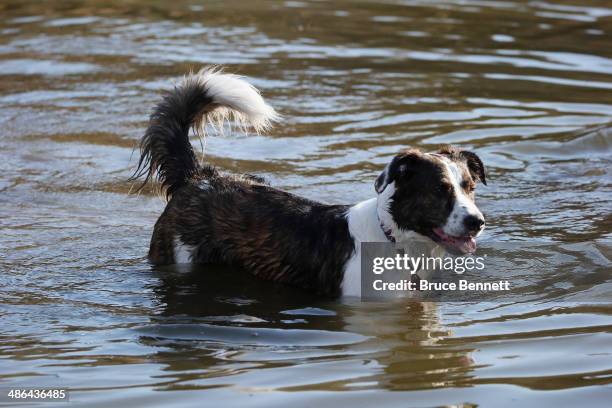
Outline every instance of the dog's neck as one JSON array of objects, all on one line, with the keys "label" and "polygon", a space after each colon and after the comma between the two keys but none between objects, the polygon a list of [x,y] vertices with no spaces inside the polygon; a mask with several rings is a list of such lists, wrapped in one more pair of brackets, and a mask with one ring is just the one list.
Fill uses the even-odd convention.
[{"label": "dog's neck", "polygon": [[376,214],[381,228],[386,236],[388,241],[398,243],[419,239],[420,235],[415,232],[401,229],[393,219],[390,208],[395,192],[395,183],[393,182],[387,185],[379,194],[376,199]]},{"label": "dog's neck", "polygon": [[350,233],[356,241],[363,242],[383,242],[387,241],[387,238],[381,227],[381,222],[378,217],[377,212],[377,199],[373,198],[359,203],[351,207],[350,208],[347,215]]},{"label": "dog's neck", "polygon": [[358,203],[350,208],[347,215],[350,233],[357,242],[394,242],[398,248],[400,247],[410,252],[415,252],[410,250],[411,248],[417,250],[420,255],[423,251],[426,253],[432,253],[441,247],[430,239],[413,231],[401,230],[393,220],[388,208],[386,197],[380,195],[376,198],[374,198]]}]

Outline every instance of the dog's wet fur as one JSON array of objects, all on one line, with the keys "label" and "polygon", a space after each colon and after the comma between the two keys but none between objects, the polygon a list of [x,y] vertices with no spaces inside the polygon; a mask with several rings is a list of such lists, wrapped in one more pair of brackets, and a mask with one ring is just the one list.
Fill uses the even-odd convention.
[{"label": "dog's wet fur", "polygon": [[330,205],[317,202],[271,187],[262,178],[248,174],[240,175],[226,174],[209,165],[199,164],[189,139],[190,128],[200,132],[209,121],[216,119],[220,122],[230,114],[243,127],[252,127],[258,132],[267,129],[278,117],[273,109],[263,101],[258,91],[239,77],[208,69],[188,76],[162,99],[151,116],[149,126],[140,144],[141,156],[134,178],[143,177],[145,183],[155,177],[168,197],[167,206],[155,225],[148,255],[153,264],[196,263],[221,263],[241,267],[261,278],[298,286],[326,296],[359,295],[359,259],[361,242],[388,240],[405,244],[416,237],[424,238],[434,246],[440,245],[451,251],[465,253],[475,250],[474,238],[484,229],[484,219],[474,203],[474,189],[477,182],[486,183],[485,169],[477,154],[446,146],[436,153],[424,153],[416,149],[404,149],[395,156],[375,181],[376,198],[353,205]]}]

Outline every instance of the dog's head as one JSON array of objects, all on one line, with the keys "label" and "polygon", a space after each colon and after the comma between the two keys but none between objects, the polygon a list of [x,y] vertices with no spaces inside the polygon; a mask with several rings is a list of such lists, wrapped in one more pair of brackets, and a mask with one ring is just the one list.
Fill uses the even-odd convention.
[{"label": "dog's head", "polygon": [[423,153],[416,149],[405,149],[395,156],[376,180],[375,189],[378,194],[377,211],[383,228],[398,241],[408,238],[412,231],[425,236],[454,253],[473,253],[476,248],[475,238],[481,233],[485,225],[484,217],[474,202],[474,191],[478,181],[486,185],[485,168],[477,155],[471,152],[450,147],[446,147],[435,153]]}]

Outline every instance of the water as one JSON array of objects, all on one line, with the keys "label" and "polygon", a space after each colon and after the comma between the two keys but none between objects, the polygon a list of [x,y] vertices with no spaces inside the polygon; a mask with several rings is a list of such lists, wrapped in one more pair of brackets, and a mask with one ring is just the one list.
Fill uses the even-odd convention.
[{"label": "water", "polygon": [[[73,406],[221,406],[369,406],[510,405],[607,406],[612,396],[611,160],[612,144],[612,8],[605,2],[319,2],[311,1],[203,2],[37,2],[6,0],[0,4],[0,311],[0,386],[69,386]],[[371,303],[321,300],[293,289],[256,280],[243,272],[216,267],[188,270],[150,267],[145,257],[153,224],[165,204],[153,194],[130,195],[127,179],[135,164],[132,148],[145,129],[148,112],[171,80],[204,64],[224,64],[229,71],[248,75],[286,120],[267,136],[230,135],[207,140],[207,160],[226,169],[261,174],[279,187],[327,202],[346,203],[372,197],[374,178],[392,154],[405,145],[431,150],[448,143],[476,150],[489,168],[489,186],[480,188],[478,201],[490,225],[478,248],[493,276],[511,280],[517,288],[508,299],[465,304]]]}]

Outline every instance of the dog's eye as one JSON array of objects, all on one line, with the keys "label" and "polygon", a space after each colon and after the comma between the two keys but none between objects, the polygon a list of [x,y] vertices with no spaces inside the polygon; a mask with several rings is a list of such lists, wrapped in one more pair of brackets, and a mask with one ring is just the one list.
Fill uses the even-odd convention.
[{"label": "dog's eye", "polygon": [[475,184],[469,182],[465,180],[461,182],[461,188],[468,192],[468,193],[472,193],[475,189]]}]

